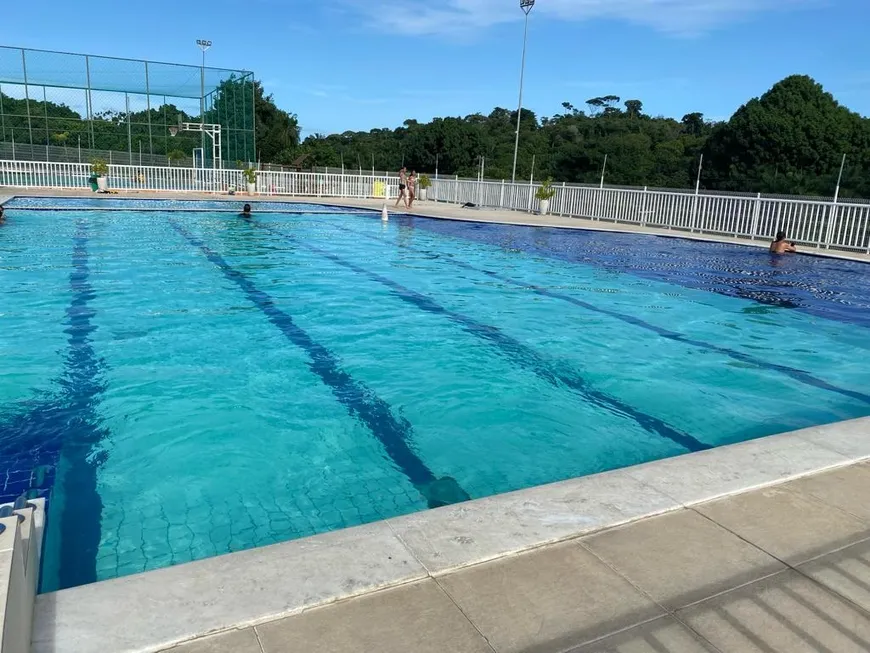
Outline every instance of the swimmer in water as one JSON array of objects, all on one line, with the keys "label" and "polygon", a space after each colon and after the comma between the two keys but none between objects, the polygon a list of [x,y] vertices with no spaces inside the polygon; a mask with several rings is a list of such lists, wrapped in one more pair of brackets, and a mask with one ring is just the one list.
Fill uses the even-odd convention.
[{"label": "swimmer in water", "polygon": [[777,233],[776,238],[771,244],[769,249],[770,253],[777,254],[791,253],[798,252],[794,243],[786,240],[787,236],[785,231],[781,231]]},{"label": "swimmer in water", "polygon": [[241,216],[246,218],[251,217],[252,213],[252,208],[250,204],[245,204],[242,211]]}]

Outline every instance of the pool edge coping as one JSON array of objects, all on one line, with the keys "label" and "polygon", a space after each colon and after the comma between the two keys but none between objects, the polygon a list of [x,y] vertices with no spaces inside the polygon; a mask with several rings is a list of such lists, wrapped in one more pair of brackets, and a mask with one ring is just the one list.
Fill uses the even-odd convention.
[{"label": "pool edge coping", "polygon": [[[39,596],[37,600],[32,653],[86,653],[110,650],[120,653],[151,653],[210,634],[266,623],[339,601],[433,577],[627,524],[635,521],[870,459],[870,416],[777,435],[430,510],[283,543],[233,553]],[[119,604],[130,606],[122,628],[109,628]]]}]

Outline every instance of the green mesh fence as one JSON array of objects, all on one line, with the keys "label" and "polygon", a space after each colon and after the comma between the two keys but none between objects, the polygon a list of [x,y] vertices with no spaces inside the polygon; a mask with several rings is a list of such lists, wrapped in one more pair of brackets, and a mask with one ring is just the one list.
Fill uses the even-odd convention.
[{"label": "green mesh fence", "polygon": [[173,138],[168,127],[177,125],[179,121],[217,123],[222,126],[222,159],[225,167],[255,160],[254,79],[251,72],[36,50],[0,46],[0,158],[64,161],[89,160],[97,156],[121,163],[153,165],[188,164],[196,157],[204,156],[205,166],[213,166],[211,138],[202,133],[182,132]]}]

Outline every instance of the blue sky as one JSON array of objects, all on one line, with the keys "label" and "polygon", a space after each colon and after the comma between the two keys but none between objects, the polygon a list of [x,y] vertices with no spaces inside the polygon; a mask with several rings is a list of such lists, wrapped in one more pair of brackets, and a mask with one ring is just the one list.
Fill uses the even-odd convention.
[{"label": "blue sky", "polygon": [[[434,2],[387,0],[239,0],[123,2],[104,6],[97,20],[81,5],[62,0],[43,0],[38,20],[32,6],[18,2],[4,8],[4,37],[1,44],[198,64],[197,38],[210,38],[215,45],[208,55],[208,65],[254,70],[282,108],[297,113],[305,134],[399,126],[404,119],[488,112],[495,106],[516,107],[523,19],[518,0],[441,0]],[[560,112],[563,100],[582,108],[586,98],[608,94],[643,100],[646,113],[678,117],[699,110],[710,118],[725,119],[745,101],[790,73],[811,74],[849,108],[870,116],[870,40],[866,32],[870,11],[868,0],[539,0],[531,15],[524,105],[542,116]]]}]

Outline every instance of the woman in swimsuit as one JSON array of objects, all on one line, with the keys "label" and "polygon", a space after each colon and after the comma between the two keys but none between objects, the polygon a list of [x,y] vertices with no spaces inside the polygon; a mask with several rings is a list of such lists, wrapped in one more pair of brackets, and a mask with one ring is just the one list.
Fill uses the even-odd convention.
[{"label": "woman in swimsuit", "polygon": [[416,198],[416,184],[417,178],[416,171],[412,171],[411,175],[408,179],[408,201],[407,206],[409,209],[412,207],[413,203]]},{"label": "woman in swimsuit", "polygon": [[406,168],[403,167],[399,172],[399,196],[395,205],[397,208],[403,199],[407,208],[408,202],[406,191],[407,177],[407,173]]}]

